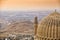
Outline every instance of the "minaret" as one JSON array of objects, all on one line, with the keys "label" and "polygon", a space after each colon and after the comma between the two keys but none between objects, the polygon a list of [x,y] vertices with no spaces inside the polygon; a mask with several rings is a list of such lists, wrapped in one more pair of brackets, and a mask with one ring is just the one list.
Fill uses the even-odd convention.
[{"label": "minaret", "polygon": [[56,8],[55,11],[56,13]]},{"label": "minaret", "polygon": [[1,29],[1,24],[0,26],[0,31]]},{"label": "minaret", "polygon": [[34,19],[34,35],[38,34],[37,33],[37,29],[38,25],[37,15]]}]

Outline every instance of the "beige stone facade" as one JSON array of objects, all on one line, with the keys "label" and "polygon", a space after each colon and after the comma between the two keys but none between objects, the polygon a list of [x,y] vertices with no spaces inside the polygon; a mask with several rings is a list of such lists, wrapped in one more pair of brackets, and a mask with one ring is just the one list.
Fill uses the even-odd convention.
[{"label": "beige stone facade", "polygon": [[37,35],[36,33],[35,37],[36,35],[35,40],[60,40],[60,14],[58,12],[54,12],[52,13],[46,17],[42,19],[39,25],[38,26],[37,31]]}]

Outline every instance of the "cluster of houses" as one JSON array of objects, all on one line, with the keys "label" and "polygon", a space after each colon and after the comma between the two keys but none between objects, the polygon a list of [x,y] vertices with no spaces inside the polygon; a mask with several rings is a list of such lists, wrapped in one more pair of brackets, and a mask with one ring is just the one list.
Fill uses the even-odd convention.
[{"label": "cluster of houses", "polygon": [[29,35],[31,34],[27,35],[28,34],[24,35],[26,34],[21,34],[15,35],[9,34],[9,36],[7,37],[0,37],[0,40],[34,40],[34,39],[33,35]]}]

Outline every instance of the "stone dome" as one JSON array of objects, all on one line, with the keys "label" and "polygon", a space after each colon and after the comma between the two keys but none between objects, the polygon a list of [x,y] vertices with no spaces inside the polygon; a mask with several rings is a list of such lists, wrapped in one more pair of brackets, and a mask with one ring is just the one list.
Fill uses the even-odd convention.
[{"label": "stone dome", "polygon": [[43,40],[60,40],[60,14],[58,12],[54,12],[52,13],[46,17],[42,19],[38,26],[37,33],[37,35],[38,39]]}]

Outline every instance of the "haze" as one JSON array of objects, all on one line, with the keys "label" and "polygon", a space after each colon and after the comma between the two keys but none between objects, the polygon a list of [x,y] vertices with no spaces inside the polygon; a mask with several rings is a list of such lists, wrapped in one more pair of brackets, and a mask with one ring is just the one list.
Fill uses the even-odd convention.
[{"label": "haze", "polygon": [[0,9],[3,10],[43,10],[48,9],[46,10],[51,9],[59,9],[60,7],[60,0],[0,0]]}]

